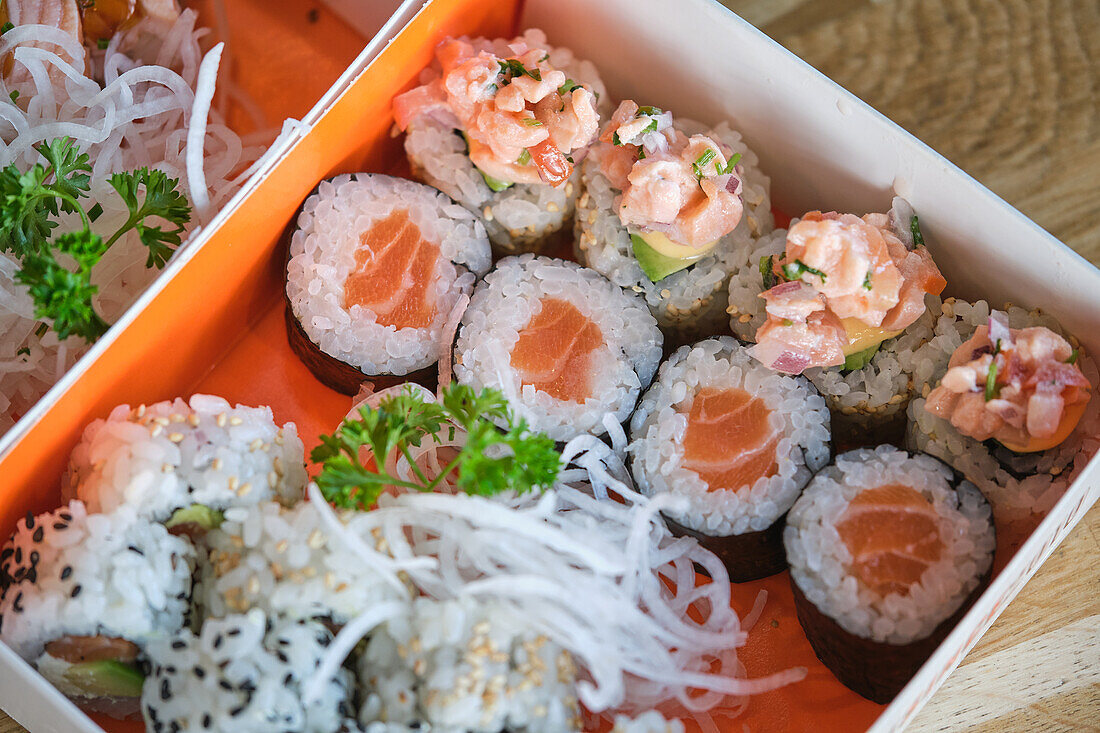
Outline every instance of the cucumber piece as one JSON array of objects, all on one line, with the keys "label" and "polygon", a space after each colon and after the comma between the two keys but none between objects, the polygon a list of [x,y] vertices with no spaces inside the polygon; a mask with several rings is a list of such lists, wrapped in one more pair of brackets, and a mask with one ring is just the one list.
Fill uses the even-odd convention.
[{"label": "cucumber piece", "polygon": [[206,530],[217,529],[224,519],[224,514],[205,505],[199,504],[193,504],[189,506],[177,509],[165,523],[165,527],[169,529],[180,524],[194,523]]},{"label": "cucumber piece", "polygon": [[144,675],[134,666],[113,660],[102,660],[71,665],[63,674],[66,681],[93,697],[141,697]]},{"label": "cucumber piece", "polygon": [[866,349],[847,356],[842,367],[842,371],[848,371],[861,369],[869,363],[873,357],[880,349],[882,341]]},{"label": "cucumber piece", "polygon": [[699,258],[678,258],[670,257],[659,252],[649,245],[641,235],[631,233],[630,236],[635,257],[643,272],[652,282],[656,282],[676,272],[685,269],[695,262]]},{"label": "cucumber piece", "polygon": [[477,169],[490,189],[495,192],[499,192],[507,189],[514,185],[514,183],[502,181],[491,176],[478,168]]}]

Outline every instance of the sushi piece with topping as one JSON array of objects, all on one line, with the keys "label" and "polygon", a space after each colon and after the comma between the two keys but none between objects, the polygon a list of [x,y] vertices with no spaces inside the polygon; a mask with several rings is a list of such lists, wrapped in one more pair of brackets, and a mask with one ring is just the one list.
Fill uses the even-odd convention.
[{"label": "sushi piece with topping", "polygon": [[689,498],[686,512],[664,514],[674,534],[693,536],[725,562],[732,581],[745,582],[780,572],[787,567],[781,540],[783,518],[813,474],[827,463],[831,452],[829,414],[823,400],[807,379],[774,373],[750,358],[742,346],[728,336],[682,347],[661,366],[657,379],[643,397],[631,421],[632,472],[639,487],[647,495],[669,492]]},{"label": "sushi piece with topping", "polygon": [[381,720],[393,723],[426,725],[433,730],[552,732],[581,730],[580,707],[576,694],[577,668],[571,655],[536,629],[511,603],[466,597],[448,600],[417,598],[408,615],[390,621],[372,634],[356,665],[365,693],[359,716],[362,722]]},{"label": "sushi piece with topping", "polygon": [[834,463],[815,476],[791,510],[783,533],[798,618],[817,656],[847,687],[876,702],[889,702],[946,636],[989,582],[996,543],[990,506],[979,490],[939,460],[925,454],[910,454],[885,444],[874,449],[859,449],[838,455]]},{"label": "sushi piece with topping", "polygon": [[526,255],[502,260],[476,289],[462,322],[455,348],[455,374],[458,381],[478,389],[492,387],[502,391],[512,407],[532,428],[562,442],[584,433],[604,434],[608,429],[603,420],[608,413],[620,424],[628,419],[642,390],[649,385],[662,355],[662,334],[641,299],[619,289],[595,272],[566,261]]},{"label": "sushi piece with topping", "polygon": [[333,636],[321,623],[268,618],[259,609],[205,621],[197,636],[187,629],[149,644],[152,670],[140,702],[148,731],[207,731],[226,733],[267,733],[272,730],[293,733],[329,733],[340,730],[342,721],[351,715],[352,679],[347,670],[339,670],[329,679],[322,681],[317,698],[309,704],[304,701],[303,688],[310,682]]},{"label": "sushi piece with topping", "polygon": [[[302,502],[288,509],[274,502],[228,510],[221,526],[206,536],[210,559],[201,583],[201,604],[208,615],[219,617],[260,607],[268,616],[295,619],[318,619],[336,628],[376,604],[386,600],[407,598],[410,592],[403,586],[394,586],[378,568],[351,556],[338,539],[332,536],[320,513],[310,502]],[[365,537],[371,532],[355,530],[363,515],[351,512],[340,516],[346,531]]]},{"label": "sushi piece with topping", "polygon": [[712,129],[690,120],[674,119],[671,112],[626,100],[619,105],[582,167],[585,191],[578,203],[575,249],[578,260],[605,275],[619,286],[642,294],[668,338],[680,344],[714,334],[722,323],[727,282],[753,241],[774,227],[768,194],[769,180],[756,169],[757,158],[725,122]]},{"label": "sushi piece with topping", "polygon": [[889,213],[864,215],[813,212],[762,239],[760,245],[750,253],[729,287],[729,309],[732,332],[743,340],[755,342],[749,353],[770,368],[792,374],[804,373],[819,388],[834,414],[834,436],[840,445],[863,445],[873,432],[876,442],[901,442],[904,431],[904,411],[920,379],[928,377],[927,365],[922,366],[921,347],[931,338],[936,302],[935,298],[947,285],[925,246],[917,218],[906,200],[895,196]]},{"label": "sushi piece with topping", "polygon": [[598,100],[605,90],[592,64],[575,59],[568,49],[550,47],[543,32],[532,28],[516,39],[446,38],[436,48],[436,62],[421,75],[422,85],[394,98],[393,107],[396,126],[406,132],[405,147],[414,175],[443,191],[476,214],[484,224],[496,252],[501,255],[542,251],[567,233],[578,191],[576,167],[599,131]]},{"label": "sushi piece with topping", "polygon": [[984,300],[973,304],[949,298],[935,326],[936,336],[924,351],[933,368],[924,385],[922,396],[910,405],[907,438],[911,446],[942,458],[978,485],[992,503],[999,530],[1009,547],[1018,547],[1100,448],[1100,401],[1091,398],[1100,378],[1095,361],[1051,316],[1009,305],[1004,311],[991,310]]},{"label": "sushi piece with topping", "polygon": [[439,355],[450,349],[456,308],[471,293],[475,280],[489,269],[492,255],[483,227],[472,214],[435,189],[407,180],[376,174],[361,173],[324,180],[304,203],[290,241],[286,275],[287,330],[291,346],[319,380],[337,391],[354,395],[365,380],[384,386],[412,379],[434,386]]},{"label": "sushi piece with topping", "polygon": [[293,423],[278,426],[269,407],[234,406],[218,396],[196,394],[187,401],[179,399],[131,408],[128,404],[116,407],[106,419],[97,419],[87,426],[70,458],[67,476],[62,488],[64,498],[84,501],[91,512],[112,512],[126,505],[147,519],[170,524],[174,532],[198,535],[220,522],[220,513],[229,507],[275,500],[288,504],[301,500],[306,482],[303,444]]},{"label": "sushi piece with topping", "polygon": [[73,501],[52,512],[27,517],[19,523],[14,535],[0,551],[0,640],[37,668],[53,685],[84,708],[122,717],[137,711],[144,678],[141,665],[146,645],[152,640],[179,631],[188,616],[195,552],[188,540],[171,535],[166,528],[139,517],[131,507],[122,507],[111,514],[90,514],[81,502]]}]

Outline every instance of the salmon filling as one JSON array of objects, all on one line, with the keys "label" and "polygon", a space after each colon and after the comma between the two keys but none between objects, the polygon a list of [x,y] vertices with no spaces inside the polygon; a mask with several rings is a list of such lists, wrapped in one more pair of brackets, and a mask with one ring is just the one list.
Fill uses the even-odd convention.
[{"label": "salmon filling", "polygon": [[921,240],[914,216],[908,233],[888,214],[869,214],[861,218],[850,214],[814,212],[809,212],[788,231],[785,256],[766,258],[760,265],[766,289],[760,296],[766,303],[767,320],[757,332],[752,355],[767,366],[781,372],[796,374],[810,368],[845,365],[846,359],[900,333],[925,313],[924,295],[941,293],[947,284]]},{"label": "salmon filling", "polygon": [[941,383],[929,393],[925,405],[927,412],[949,421],[961,433],[980,441],[993,438],[1015,452],[1031,452],[1049,449],[1063,442],[1077,426],[1091,397],[1091,386],[1077,364],[1078,352],[1063,338],[1047,328],[1010,329],[1001,314],[994,314],[987,325],[979,326],[971,339],[956,349]]},{"label": "salmon filling", "polygon": [[544,298],[541,302],[541,309],[521,331],[511,355],[511,366],[519,372],[522,384],[529,384],[559,400],[582,403],[591,396],[591,355],[603,342],[603,335],[598,326],[567,301],[556,298]]},{"label": "salmon filling", "polygon": [[851,571],[864,586],[885,597],[893,592],[906,597],[928,567],[939,560],[944,550],[936,513],[930,502],[919,491],[897,483],[862,491],[852,501],[835,527],[853,559]]},{"label": "salmon filling", "polygon": [[738,388],[723,389],[703,388],[694,397],[688,415],[688,424],[684,440],[684,467],[697,473],[712,491],[727,489],[737,491],[751,487],[759,478],[774,476],[778,470],[777,447],[780,432],[769,424],[770,410],[763,401]]},{"label": "salmon filling", "polygon": [[46,644],[45,650],[49,655],[73,664],[102,661],[116,661],[126,663],[136,662],[139,652],[138,646],[129,641],[118,637],[66,635]]},{"label": "salmon filling", "polygon": [[380,325],[400,328],[423,328],[431,325],[437,314],[434,293],[429,290],[434,280],[440,254],[438,246],[426,240],[410,218],[407,209],[393,212],[360,234],[358,248],[355,253],[355,265],[345,282],[345,309],[357,305],[373,313]]}]

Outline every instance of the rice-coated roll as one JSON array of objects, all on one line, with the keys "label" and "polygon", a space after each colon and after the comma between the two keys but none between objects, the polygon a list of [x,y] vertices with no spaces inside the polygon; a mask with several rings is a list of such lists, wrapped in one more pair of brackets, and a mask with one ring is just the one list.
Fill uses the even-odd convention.
[{"label": "rice-coated roll", "polygon": [[358,674],[365,693],[359,719],[364,723],[380,720],[403,724],[425,723],[430,729],[492,733],[505,730],[544,733],[581,730],[580,709],[575,688],[578,673],[572,656],[536,629],[509,604],[497,601],[484,601],[468,596],[450,600],[416,599],[409,614],[390,621],[374,632],[358,662]]},{"label": "rice-coated roll", "polygon": [[229,733],[284,731],[292,733],[331,733],[340,729],[341,723],[351,712],[352,676],[342,668],[322,686],[321,697],[307,706],[302,695],[332,640],[332,633],[320,623],[267,618],[259,609],[246,614],[206,620],[197,636],[187,629],[172,637],[159,640],[148,647],[153,667],[142,696],[142,709],[147,731],[211,731]]},{"label": "rice-coated roll", "polygon": [[680,345],[724,331],[727,283],[757,238],[774,228],[769,195],[769,179],[758,168],[758,159],[726,121],[712,128],[687,119],[672,119],[672,113],[624,101],[582,166],[584,191],[577,204],[575,251],[579,261],[603,274],[620,287],[642,294],[669,341]]},{"label": "rice-coated roll", "polygon": [[[938,456],[975,483],[990,500],[1005,546],[1017,547],[1049,511],[1100,448],[1100,400],[1087,398],[1100,382],[1097,365],[1078,340],[1064,330],[1054,318],[1039,311],[1009,305],[1004,311],[992,310],[985,300],[972,303],[948,298],[935,325],[935,336],[922,352],[931,365],[931,375],[920,388],[922,394],[909,405],[908,443],[912,447]],[[939,415],[928,410],[934,389],[942,384],[954,355],[959,352],[966,359],[993,351],[988,342],[992,316],[1011,332],[1006,338],[1018,337],[1021,329],[1048,328],[1048,337],[1066,340],[1059,346],[1071,356],[1053,360],[1060,371],[1076,371],[1085,385],[1082,390],[1085,401],[1064,412],[1078,421],[1059,432],[1057,444],[1019,453],[985,434],[967,435],[952,423],[960,418],[947,408]],[[973,388],[980,396],[978,408],[993,407],[1009,418],[1027,425],[1026,407],[1021,415],[1010,415],[1011,405],[995,398],[1007,397],[1003,383],[1008,375],[1033,373],[1035,369],[1015,366],[995,373],[989,401],[985,399],[988,365]],[[972,412],[990,432],[1005,423],[981,409]],[[979,345],[964,355],[963,343],[971,343],[980,332],[985,334],[985,348]],[[1000,360],[1010,350],[1002,344]],[[1056,393],[1065,392],[1061,385]]]},{"label": "rice-coated roll", "polygon": [[812,476],[828,462],[831,450],[829,413],[821,397],[806,379],[773,372],[749,357],[744,348],[729,336],[681,347],[660,368],[656,381],[643,397],[631,421],[631,467],[637,485],[647,496],[666,491],[689,498],[689,509],[683,513],[666,513],[666,520],[674,533],[692,535],[723,560],[736,583],[780,573],[786,566],[781,539],[783,518]]},{"label": "rice-coated roll", "polygon": [[[228,510],[221,526],[207,534],[206,543],[210,548],[209,561],[201,586],[201,598],[206,612],[215,617],[259,607],[269,615],[297,619],[321,619],[334,625],[341,625],[381,601],[408,597],[408,592],[385,583],[376,569],[356,556],[339,539],[332,536],[312,502],[302,502],[288,509],[272,501],[253,506]],[[357,519],[366,516],[362,513],[350,512],[340,517],[349,531],[363,537],[371,536],[368,530],[356,531]]]},{"label": "rice-coated roll", "polygon": [[483,225],[468,211],[430,186],[386,175],[361,173],[324,180],[303,204],[291,239],[286,274],[288,334],[292,347],[319,380],[335,390],[352,395],[368,379],[383,387],[411,377],[430,384],[441,352],[450,347],[448,325],[458,300],[471,292],[476,278],[490,269],[491,253]]},{"label": "rice-coated roll", "polygon": [[13,537],[0,549],[0,640],[36,667],[53,685],[84,707],[122,717],[136,711],[143,680],[140,664],[143,649],[152,640],[177,632],[188,614],[195,553],[188,540],[171,535],[164,526],[141,519],[132,508],[122,507],[111,514],[89,514],[83,504],[74,500],[56,510],[20,520]]},{"label": "rice-coated roll", "polygon": [[129,405],[118,405],[106,419],[97,419],[86,427],[79,444],[73,449],[63,490],[64,499],[81,499],[91,512],[112,512],[123,506],[131,507],[141,516],[160,522],[170,521],[175,512],[197,505],[214,511],[276,499],[288,505],[302,499],[307,478],[304,463],[304,447],[293,422],[278,426],[269,407],[234,406],[219,396],[196,394],[187,401],[179,398],[131,409]]},{"label": "rice-coated roll", "polygon": [[815,212],[761,238],[740,264],[729,285],[730,328],[743,342],[762,343],[751,351],[764,363],[779,371],[804,374],[814,383],[832,410],[834,439],[839,446],[902,442],[905,428],[905,410],[918,385],[930,375],[931,365],[920,349],[930,339],[944,281],[927,250],[909,203],[897,196],[889,213],[863,216]]},{"label": "rice-coated roll", "polygon": [[816,475],[788,514],[784,538],[799,619],[818,657],[846,686],[876,702],[888,702],[907,682],[989,582],[996,542],[990,507],[978,489],[936,458],[883,445],[873,449],[859,449],[838,455],[834,463]]},{"label": "rice-coated roll", "polygon": [[642,390],[649,385],[662,355],[662,334],[641,298],[626,293],[595,272],[571,262],[529,255],[503,259],[475,290],[457,337],[454,373],[459,382],[478,388],[492,387],[502,391],[518,414],[534,429],[562,442],[584,433],[606,434],[605,415],[622,424],[628,419]]},{"label": "rice-coated roll", "polygon": [[592,63],[576,58],[569,49],[550,46],[541,30],[531,28],[515,39],[445,39],[437,48],[435,62],[420,75],[422,85],[394,99],[396,125],[406,132],[405,148],[414,176],[441,190],[474,213],[484,225],[497,256],[544,251],[568,235],[580,186],[577,166],[598,131],[600,98],[607,99],[602,81]]}]

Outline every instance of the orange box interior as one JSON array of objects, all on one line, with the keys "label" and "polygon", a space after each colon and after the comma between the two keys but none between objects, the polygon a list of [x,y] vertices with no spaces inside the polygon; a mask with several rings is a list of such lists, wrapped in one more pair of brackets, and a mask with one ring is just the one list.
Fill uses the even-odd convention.
[{"label": "orange box interior", "polygon": [[[436,0],[379,56],[270,175],[136,319],[0,464],[0,531],[6,536],[20,516],[52,509],[60,502],[60,481],[69,453],[86,424],[122,403],[137,405],[205,391],[248,405],[270,404],[278,422],[295,421],[308,449],[337,424],[350,406],[350,399],[321,385],[290,350],[284,329],[282,292],[284,253],[280,235],[318,180],[347,171],[405,171],[401,141],[392,137],[391,97],[413,85],[420,70],[431,61],[434,44],[448,35],[508,36],[516,32],[521,0]],[[747,614],[760,590],[767,590],[768,601],[740,656],[750,678],[797,666],[808,668],[806,681],[751,698],[741,716],[729,723],[735,729],[778,731],[866,729],[884,709],[848,690],[816,659],[797,621],[787,573],[733,587],[734,607]],[[238,72],[271,116],[303,115],[306,98],[312,103],[358,51],[363,40],[325,11],[299,18],[315,6],[295,0],[230,2],[233,26],[260,28],[242,35]],[[96,718],[107,730],[141,730],[140,723]]]}]

